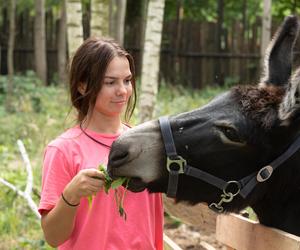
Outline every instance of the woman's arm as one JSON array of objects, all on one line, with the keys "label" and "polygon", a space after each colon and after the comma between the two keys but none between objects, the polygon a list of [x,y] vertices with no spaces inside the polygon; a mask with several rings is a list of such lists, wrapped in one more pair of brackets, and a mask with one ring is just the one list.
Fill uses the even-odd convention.
[{"label": "woman's arm", "polygon": [[[50,211],[42,215],[41,224],[44,234],[46,240],[50,246],[55,247],[59,246],[69,238],[73,230],[75,217],[77,209],[77,206],[72,206],[68,204],[60,196],[60,198],[54,208]],[[86,197],[91,195],[95,195],[104,185],[104,175],[99,171],[95,169],[86,169],[80,171],[71,181],[65,188],[63,192],[64,197],[68,203],[73,204],[79,204],[82,197]]]},{"label": "woman's arm", "polygon": [[54,208],[49,212],[42,215],[41,224],[44,234],[46,240],[50,246],[55,247],[59,246],[69,238],[73,230],[75,217],[77,209],[77,207],[72,207],[68,205],[64,202],[61,197],[58,202]]}]

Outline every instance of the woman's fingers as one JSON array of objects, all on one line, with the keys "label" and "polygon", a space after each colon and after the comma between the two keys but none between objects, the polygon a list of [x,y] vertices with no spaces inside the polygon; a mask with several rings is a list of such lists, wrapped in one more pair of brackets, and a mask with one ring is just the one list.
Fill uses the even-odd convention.
[{"label": "woman's fingers", "polygon": [[96,169],[86,169],[85,174],[88,176],[96,179],[105,180],[105,178],[104,174],[100,171]]},{"label": "woman's fingers", "polygon": [[76,196],[80,197],[84,197],[94,195],[98,193],[104,185],[105,183],[105,177],[103,173],[96,169],[84,169],[79,172],[70,185],[72,190],[74,190],[70,193],[76,194]]},{"label": "woman's fingers", "polygon": [[99,186],[99,185],[94,186],[96,185],[90,185],[90,186],[86,188],[87,196],[91,195],[95,195],[102,189],[103,185]]},{"label": "woman's fingers", "polygon": [[93,187],[100,189],[102,187],[103,187],[105,182],[102,180],[91,178],[91,181],[90,179],[89,184]]}]

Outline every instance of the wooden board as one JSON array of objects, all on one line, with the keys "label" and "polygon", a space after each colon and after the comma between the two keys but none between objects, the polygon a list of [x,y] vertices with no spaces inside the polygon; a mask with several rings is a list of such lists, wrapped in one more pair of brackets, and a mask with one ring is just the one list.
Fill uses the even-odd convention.
[{"label": "wooden board", "polygon": [[176,243],[165,234],[163,235],[164,243],[164,250],[183,250],[183,249],[179,247]]},{"label": "wooden board", "polygon": [[163,198],[165,211],[171,215],[177,218],[182,222],[189,225],[196,226],[209,233],[214,233],[216,228],[216,222],[217,214],[211,210],[204,204],[190,205],[182,202],[178,203],[174,203],[174,199],[168,198],[164,194]]},{"label": "wooden board", "polygon": [[229,247],[227,249],[246,250],[300,250],[300,237],[287,233],[283,231],[272,228],[266,227],[262,225],[257,222],[252,221],[241,216],[233,214],[227,215],[218,215],[217,219],[216,234],[216,238],[222,243]]}]

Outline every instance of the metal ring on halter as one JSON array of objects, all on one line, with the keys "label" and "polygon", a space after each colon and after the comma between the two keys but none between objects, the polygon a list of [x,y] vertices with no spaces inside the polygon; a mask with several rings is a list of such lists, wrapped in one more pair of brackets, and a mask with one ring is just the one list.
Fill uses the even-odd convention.
[{"label": "metal ring on halter", "polygon": [[[241,189],[241,184],[237,181],[228,181],[224,187],[223,189],[223,193],[228,196],[230,196],[230,193],[232,196],[236,196],[238,193],[239,195],[239,193]],[[226,190],[231,184],[236,184],[236,186],[237,188],[235,193],[230,192]]]}]

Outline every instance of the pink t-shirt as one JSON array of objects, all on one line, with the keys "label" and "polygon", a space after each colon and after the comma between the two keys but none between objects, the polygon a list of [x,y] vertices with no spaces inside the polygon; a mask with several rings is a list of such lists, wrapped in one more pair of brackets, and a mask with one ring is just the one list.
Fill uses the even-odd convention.
[{"label": "pink t-shirt", "polygon": [[[124,206],[127,216],[126,222],[119,214],[114,195],[114,190],[110,190],[108,195],[102,189],[93,200],[92,207],[89,208],[87,198],[82,198],[76,214],[74,229],[69,239],[57,249],[87,250],[142,250],[163,249],[163,209],[161,194],[150,194],[146,191],[135,193],[127,191],[124,201]],[[61,194],[65,187],[78,172],[79,170],[89,168],[97,168],[102,163],[107,164],[109,149],[98,144],[83,134],[79,127],[75,127],[68,130],[49,144],[45,151],[43,171],[41,200],[39,206],[39,211],[41,214],[46,210],[51,210],[60,198]],[[106,144],[110,145],[119,135],[113,135],[101,134],[86,130],[86,132],[94,138]]]}]

